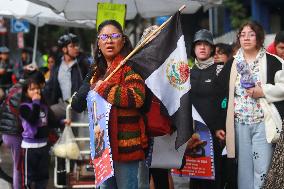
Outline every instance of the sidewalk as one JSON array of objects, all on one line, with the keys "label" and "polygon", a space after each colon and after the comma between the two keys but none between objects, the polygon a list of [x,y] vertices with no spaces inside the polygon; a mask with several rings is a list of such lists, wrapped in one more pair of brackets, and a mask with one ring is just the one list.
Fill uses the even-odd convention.
[{"label": "sidewalk", "polygon": [[[9,175],[12,176],[12,172],[13,166],[12,157],[9,149],[4,146],[4,144],[3,143],[0,147],[0,165],[3,171]],[[50,162],[49,175],[50,177],[47,189],[52,189],[56,188],[54,186],[54,162],[52,161]],[[3,189],[12,189],[12,187],[9,183],[4,180],[0,178],[0,188]]]},{"label": "sidewalk", "polygon": [[[8,149],[2,144],[0,148],[0,165],[2,169],[6,173],[11,176],[12,174],[12,160],[11,155],[9,149]],[[0,184],[1,188],[6,189],[12,189],[11,183],[10,185],[7,181],[6,181],[1,178],[0,179]]]}]

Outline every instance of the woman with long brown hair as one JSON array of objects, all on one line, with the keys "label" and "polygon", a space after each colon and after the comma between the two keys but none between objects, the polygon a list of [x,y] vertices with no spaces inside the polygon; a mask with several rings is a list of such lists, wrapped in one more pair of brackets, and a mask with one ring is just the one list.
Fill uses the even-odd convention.
[{"label": "woman with long brown hair", "polygon": [[138,181],[137,177],[138,171],[139,161],[145,158],[144,150],[147,146],[147,138],[145,134],[145,126],[139,108],[143,105],[145,96],[145,85],[143,79],[127,65],[123,65],[108,81],[104,80],[119,64],[131,51],[132,47],[128,37],[124,35],[121,25],[117,21],[111,20],[107,20],[100,24],[98,28],[98,36],[94,56],[95,62],[78,93],[73,97],[72,104],[73,109],[80,112],[86,108],[86,98],[87,94],[90,90],[94,90],[102,96],[107,101],[113,105],[110,113],[109,128],[110,144],[112,152],[112,156],[114,161],[114,176],[105,181],[100,189],[138,189]]},{"label": "woman with long brown hair", "polygon": [[[264,38],[265,33],[261,25],[253,21],[249,21],[240,28],[237,37],[240,48],[234,57],[234,60],[229,72],[229,80],[227,80],[228,90],[228,99],[226,123],[226,142],[228,158],[237,158],[238,166],[238,188],[243,189],[258,189],[262,187],[264,181],[269,168],[273,151],[272,143],[278,140],[282,125],[284,106],[283,102],[284,98],[284,79],[283,64],[280,58],[267,53],[263,46]],[[221,82],[226,82],[224,79],[220,78]]]}]

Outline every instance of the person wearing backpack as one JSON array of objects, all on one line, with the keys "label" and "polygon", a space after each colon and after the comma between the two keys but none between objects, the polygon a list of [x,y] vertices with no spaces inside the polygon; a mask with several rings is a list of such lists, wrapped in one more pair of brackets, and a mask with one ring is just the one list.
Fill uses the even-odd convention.
[{"label": "person wearing backpack", "polygon": [[13,189],[19,189],[20,187],[21,179],[20,172],[18,168],[20,161],[21,145],[22,139],[21,134],[23,130],[22,129],[21,122],[19,118],[19,109],[20,101],[22,93],[22,88],[25,82],[25,79],[30,78],[35,78],[43,83],[45,82],[45,80],[41,73],[37,71],[32,71],[34,72],[29,72],[25,73],[24,78],[20,79],[19,82],[12,86],[8,92],[5,99],[1,105],[0,126],[0,132],[2,135],[3,142],[11,149],[12,158],[14,163],[13,166]]}]

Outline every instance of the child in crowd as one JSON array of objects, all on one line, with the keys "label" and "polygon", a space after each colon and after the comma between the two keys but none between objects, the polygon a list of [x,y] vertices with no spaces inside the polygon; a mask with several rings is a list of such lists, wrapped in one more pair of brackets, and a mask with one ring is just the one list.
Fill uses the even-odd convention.
[{"label": "child in crowd", "polygon": [[23,180],[21,184],[30,189],[33,184],[35,189],[45,189],[47,186],[49,175],[48,171],[49,167],[49,147],[47,144],[48,130],[48,126],[60,125],[60,123],[55,123],[54,120],[56,120],[53,113],[48,108],[42,97],[41,92],[42,84],[33,78],[29,78],[23,87],[22,96],[22,101],[19,109],[21,121],[22,121],[23,131],[22,135],[23,139],[21,145],[23,152],[23,160],[21,169],[23,176]]}]

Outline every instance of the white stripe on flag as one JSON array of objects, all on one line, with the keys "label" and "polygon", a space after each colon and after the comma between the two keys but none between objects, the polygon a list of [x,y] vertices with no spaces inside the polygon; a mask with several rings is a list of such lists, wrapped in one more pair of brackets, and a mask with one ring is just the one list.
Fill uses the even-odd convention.
[{"label": "white stripe on flag", "polygon": [[204,124],[205,126],[206,124],[203,120],[200,115],[197,111],[193,105],[192,106],[192,114],[193,120],[199,121],[200,122]]},{"label": "white stripe on flag", "polygon": [[180,98],[190,90],[191,84],[190,86],[189,75],[185,82],[175,83],[171,83],[168,77],[172,74],[174,74],[171,76],[179,78],[179,73],[175,72],[179,70],[173,68],[178,68],[178,64],[182,62],[188,65],[187,55],[185,47],[184,36],[182,35],[179,39],[177,43],[177,47],[169,56],[162,65],[149,76],[145,81],[145,82],[148,87],[163,103],[167,109],[170,116],[171,116],[177,111],[180,106]]}]

